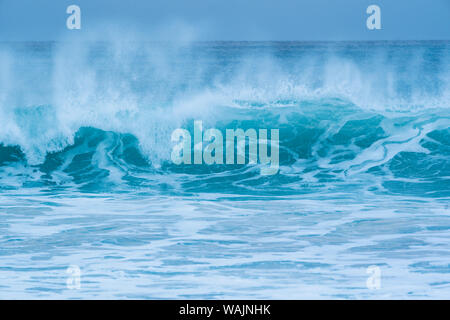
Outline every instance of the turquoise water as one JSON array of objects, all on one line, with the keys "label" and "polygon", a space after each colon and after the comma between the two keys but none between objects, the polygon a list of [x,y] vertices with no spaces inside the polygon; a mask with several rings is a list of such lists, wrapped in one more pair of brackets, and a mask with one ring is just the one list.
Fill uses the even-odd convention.
[{"label": "turquoise water", "polygon": [[[38,43],[4,43],[0,45],[0,188],[0,298],[407,298],[450,298],[450,42],[307,43],[303,42],[219,42],[180,44],[120,42]],[[205,128],[232,129],[280,129],[280,170],[275,176],[260,175],[260,165],[176,165],[171,162],[171,133],[179,127],[192,131],[193,120],[202,120]],[[380,288],[374,289],[367,286],[370,265],[380,269]],[[68,285],[70,265],[81,270],[79,289]]]}]

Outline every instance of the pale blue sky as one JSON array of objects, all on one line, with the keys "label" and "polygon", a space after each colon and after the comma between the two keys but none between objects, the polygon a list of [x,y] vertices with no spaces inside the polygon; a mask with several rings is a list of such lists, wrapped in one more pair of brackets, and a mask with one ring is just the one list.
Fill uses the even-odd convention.
[{"label": "pale blue sky", "polygon": [[[0,0],[0,41],[11,40],[67,40],[109,33],[113,32],[120,37],[118,30],[128,29],[146,39],[171,40],[185,34],[196,40],[431,40],[450,40],[450,0],[127,0]],[[82,29],[70,31],[66,29],[66,7],[74,3],[82,8]],[[369,31],[366,27],[366,8],[371,4],[380,5],[382,12],[382,30]]]}]

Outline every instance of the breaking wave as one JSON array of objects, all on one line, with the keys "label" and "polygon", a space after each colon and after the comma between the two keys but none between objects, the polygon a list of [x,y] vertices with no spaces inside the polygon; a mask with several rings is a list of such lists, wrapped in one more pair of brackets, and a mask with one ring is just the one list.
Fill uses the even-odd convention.
[{"label": "breaking wave", "polygon": [[[146,190],[150,192],[190,193],[195,192],[245,193],[282,195],[317,192],[344,192],[355,188],[362,191],[433,197],[450,197],[450,46],[448,42],[312,43],[248,43],[224,42],[183,44],[143,43],[5,43],[0,46],[0,187],[4,189],[27,187],[74,188],[85,190]],[[261,176],[255,165],[173,165],[170,160],[172,131],[178,128],[190,129],[193,120],[202,120],[205,128],[280,128],[280,172],[273,176]]]}]

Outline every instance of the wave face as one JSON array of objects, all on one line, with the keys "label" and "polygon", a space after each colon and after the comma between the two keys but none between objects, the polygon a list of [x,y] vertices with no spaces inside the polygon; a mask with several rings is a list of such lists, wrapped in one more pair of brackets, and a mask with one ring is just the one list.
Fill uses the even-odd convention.
[{"label": "wave face", "polygon": [[[39,187],[60,188],[73,187],[88,191],[143,188],[159,192],[209,192],[289,194],[345,190],[350,185],[368,192],[403,194],[430,197],[450,197],[450,104],[450,46],[448,42],[342,43],[231,43],[221,42],[177,45],[144,43],[35,43],[5,44],[1,45],[0,116],[4,124],[0,129],[0,176],[2,188]],[[280,128],[280,173],[270,178],[259,176],[259,169],[253,165],[177,166],[170,162],[171,132],[177,128],[191,128],[193,120],[202,120],[206,128]]]}]

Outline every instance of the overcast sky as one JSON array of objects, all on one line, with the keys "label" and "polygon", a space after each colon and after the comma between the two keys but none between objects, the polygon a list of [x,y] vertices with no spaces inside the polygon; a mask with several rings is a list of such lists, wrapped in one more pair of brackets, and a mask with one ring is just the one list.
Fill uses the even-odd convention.
[{"label": "overcast sky", "polygon": [[[113,34],[117,37],[125,37],[124,30],[151,40],[171,40],[185,37],[194,40],[432,40],[450,40],[450,0],[126,0],[0,0],[0,41],[21,40],[68,40],[75,38],[101,37],[102,34]],[[369,31],[366,27],[366,8],[373,3],[381,7],[382,30]],[[66,30],[66,8],[72,4],[77,4],[81,9],[81,30]]]}]

